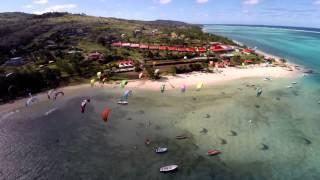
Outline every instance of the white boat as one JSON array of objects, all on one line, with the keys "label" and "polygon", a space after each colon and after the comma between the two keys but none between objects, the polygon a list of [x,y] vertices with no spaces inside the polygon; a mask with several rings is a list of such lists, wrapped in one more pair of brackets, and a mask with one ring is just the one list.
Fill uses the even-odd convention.
[{"label": "white boat", "polygon": [[297,82],[292,82],[292,84],[297,84]]},{"label": "white boat", "polygon": [[160,147],[156,148],[155,152],[158,153],[163,153],[168,151],[168,148],[165,148]]},{"label": "white boat", "polygon": [[122,100],[118,101],[118,104],[123,105],[128,105],[128,101],[120,101]]},{"label": "white boat", "polygon": [[168,166],[162,167],[160,168],[160,172],[167,172],[176,171],[174,170],[178,169],[178,165],[170,165]]},{"label": "white boat", "polygon": [[293,88],[293,86],[287,86],[287,88]]}]

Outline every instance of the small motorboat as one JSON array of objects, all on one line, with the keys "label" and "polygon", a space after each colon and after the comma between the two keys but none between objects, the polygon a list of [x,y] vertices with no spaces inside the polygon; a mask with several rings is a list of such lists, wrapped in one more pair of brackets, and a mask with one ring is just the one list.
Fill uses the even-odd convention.
[{"label": "small motorboat", "polygon": [[120,101],[122,100],[118,101],[118,104],[123,105],[128,105],[128,101]]},{"label": "small motorboat", "polygon": [[287,88],[293,88],[293,86],[287,86]]},{"label": "small motorboat", "polygon": [[262,93],[263,92],[261,88],[258,88],[257,91],[257,95],[255,96],[260,97]]},{"label": "small motorboat", "polygon": [[155,152],[158,153],[164,153],[168,151],[168,148],[165,148],[160,147],[156,148]]},{"label": "small motorboat", "polygon": [[212,156],[217,155],[223,152],[219,151],[220,150],[209,150],[207,153],[208,156]]},{"label": "small motorboat", "polygon": [[174,171],[178,169],[178,165],[168,165],[170,166],[165,166],[160,168],[160,172],[170,172]]},{"label": "small motorboat", "polygon": [[292,84],[297,84],[297,82],[292,82]]},{"label": "small motorboat", "polygon": [[180,140],[184,139],[188,139],[189,137],[185,135],[180,135],[176,136],[176,139]]}]

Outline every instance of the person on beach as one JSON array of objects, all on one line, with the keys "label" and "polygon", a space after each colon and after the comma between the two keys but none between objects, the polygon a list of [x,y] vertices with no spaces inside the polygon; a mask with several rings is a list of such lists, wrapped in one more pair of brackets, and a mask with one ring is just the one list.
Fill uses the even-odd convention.
[{"label": "person on beach", "polygon": [[165,88],[165,84],[162,84],[160,89],[162,94],[163,92],[164,94]]},{"label": "person on beach", "polygon": [[81,113],[84,113],[86,108],[87,103],[91,102],[90,101],[90,99],[86,99],[82,101],[81,106]]}]

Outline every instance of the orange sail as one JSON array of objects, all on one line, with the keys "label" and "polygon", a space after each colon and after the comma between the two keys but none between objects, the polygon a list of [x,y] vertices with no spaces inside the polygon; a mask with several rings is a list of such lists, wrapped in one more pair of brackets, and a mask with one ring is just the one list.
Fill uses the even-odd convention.
[{"label": "orange sail", "polygon": [[104,112],[103,113],[103,119],[106,123],[108,120],[108,118],[111,111],[109,108],[105,108]]}]

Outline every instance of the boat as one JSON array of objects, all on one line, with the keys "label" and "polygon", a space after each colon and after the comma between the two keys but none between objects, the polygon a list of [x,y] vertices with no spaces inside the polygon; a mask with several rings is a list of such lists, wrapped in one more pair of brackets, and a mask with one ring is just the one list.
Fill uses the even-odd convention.
[{"label": "boat", "polygon": [[292,82],[292,84],[297,84],[297,82]]},{"label": "boat", "polygon": [[165,148],[160,147],[156,148],[155,152],[158,153],[164,153],[168,151],[168,148]]},{"label": "boat", "polygon": [[177,137],[175,138],[180,140],[190,138],[188,136],[184,135],[180,135],[176,136]]},{"label": "boat", "polygon": [[287,86],[287,88],[293,88],[293,86]]},{"label": "boat", "polygon": [[122,100],[118,101],[118,104],[123,105],[128,105],[128,101],[120,101]]},{"label": "boat", "polygon": [[217,155],[223,152],[219,151],[220,150],[209,150],[207,153],[208,156],[212,156]]},{"label": "boat", "polygon": [[170,172],[174,171],[178,169],[178,165],[168,165],[170,166],[165,166],[160,168],[160,172]]}]

